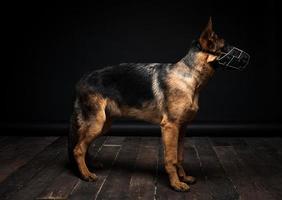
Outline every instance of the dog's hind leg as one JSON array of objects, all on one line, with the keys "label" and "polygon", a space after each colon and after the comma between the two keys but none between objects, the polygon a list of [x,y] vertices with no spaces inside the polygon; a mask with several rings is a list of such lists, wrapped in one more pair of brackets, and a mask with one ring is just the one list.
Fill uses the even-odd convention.
[{"label": "dog's hind leg", "polygon": [[161,123],[162,134],[162,138],[164,146],[164,154],[165,168],[167,173],[168,173],[170,181],[170,185],[176,190],[181,191],[187,191],[189,190],[189,186],[185,183],[180,181],[178,176],[177,169],[177,164],[178,162],[177,157],[177,153],[179,129],[177,125],[173,123],[165,121]]},{"label": "dog's hind leg", "polygon": [[86,154],[89,146],[93,140],[99,136],[102,132],[106,118],[105,110],[106,102],[105,100],[100,100],[93,103],[96,103],[95,107],[96,107],[95,113],[93,115],[89,115],[89,117],[80,124],[80,127],[78,131],[79,139],[77,144],[74,149],[74,156],[78,166],[78,168],[80,172],[83,179],[89,181],[93,181],[97,179],[97,176],[93,173],[90,172],[86,164],[85,159]]},{"label": "dog's hind leg", "polygon": [[178,175],[181,181],[191,184],[195,182],[197,180],[194,177],[186,175],[185,170],[183,168],[183,164],[182,166],[184,159],[184,155],[183,157],[184,152],[184,148],[185,134],[186,126],[182,126],[179,131],[178,146],[178,157],[177,155],[178,161],[177,165],[178,171]]},{"label": "dog's hind leg", "polygon": [[[89,156],[92,154],[88,154],[86,155],[88,167],[92,168],[99,169],[103,168],[103,163],[100,162],[96,160],[93,160],[93,156]],[[106,116],[106,121],[104,123],[101,133],[99,134],[100,136],[103,135],[108,132],[111,127],[112,123],[112,119],[110,117]],[[96,139],[95,137],[94,141]]]}]

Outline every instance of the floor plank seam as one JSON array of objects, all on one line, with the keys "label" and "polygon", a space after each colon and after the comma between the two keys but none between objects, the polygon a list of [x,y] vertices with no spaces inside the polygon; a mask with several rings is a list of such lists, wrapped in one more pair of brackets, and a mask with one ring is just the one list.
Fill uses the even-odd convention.
[{"label": "floor plank seam", "polygon": [[103,144],[104,147],[120,147],[122,145],[112,144]]},{"label": "floor plank seam", "polygon": [[154,200],[157,200],[157,197],[156,199],[157,195],[157,187],[158,175],[159,161],[159,154],[157,157],[155,171],[154,186]]},{"label": "floor plank seam", "polygon": [[[214,149],[217,147],[213,146],[212,145],[212,150],[213,150],[215,154],[217,159],[218,159],[218,162],[223,171],[226,178],[231,182],[233,187],[235,191],[238,195],[238,200],[240,200],[241,199],[240,194],[238,190],[238,188],[237,188],[235,183],[232,179],[228,174],[228,173],[225,168],[222,164],[222,163],[218,155],[216,150]],[[224,147],[231,147],[229,146],[221,146]]]},{"label": "floor plank seam", "polygon": [[78,188],[81,183],[81,179],[80,178],[76,178],[79,180],[77,182],[71,191],[68,197],[72,195],[74,191]]},{"label": "floor plank seam", "polygon": [[94,158],[96,158],[98,154],[102,149],[106,142],[109,138],[109,136],[106,136],[106,138],[100,146],[99,148],[94,155]]},{"label": "floor plank seam", "polygon": [[[100,192],[102,189],[102,188],[104,185],[108,177],[112,170],[112,168],[111,168],[110,169],[107,175],[100,186],[94,198],[94,200],[97,200],[98,196],[99,196]],[[111,164],[111,167],[112,167],[115,163],[120,152],[122,148],[121,146],[123,145],[119,145],[120,147],[116,154],[114,159]]]}]

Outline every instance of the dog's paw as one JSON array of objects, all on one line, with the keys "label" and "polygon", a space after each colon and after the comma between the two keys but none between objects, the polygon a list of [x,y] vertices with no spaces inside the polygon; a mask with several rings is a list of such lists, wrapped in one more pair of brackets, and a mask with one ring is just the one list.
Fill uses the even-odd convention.
[{"label": "dog's paw", "polygon": [[86,175],[82,175],[82,179],[86,181],[91,182],[96,181],[98,178],[94,173],[90,173]]},{"label": "dog's paw", "polygon": [[196,178],[192,176],[184,176],[186,177],[181,177],[181,179],[182,181],[187,183],[190,184],[194,184],[196,182]]},{"label": "dog's paw", "polygon": [[174,189],[178,191],[185,192],[189,191],[190,188],[186,183],[178,181],[179,182],[172,183],[171,185]]}]

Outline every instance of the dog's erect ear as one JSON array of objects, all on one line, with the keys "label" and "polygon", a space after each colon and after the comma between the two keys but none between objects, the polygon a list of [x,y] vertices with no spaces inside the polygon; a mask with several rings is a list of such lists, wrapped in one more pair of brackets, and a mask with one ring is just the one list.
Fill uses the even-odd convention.
[{"label": "dog's erect ear", "polygon": [[205,28],[201,34],[200,39],[202,38],[203,39],[209,39],[209,38],[211,35],[213,31],[212,26],[212,20],[210,16],[208,23]]},{"label": "dog's erect ear", "polygon": [[199,37],[199,41],[201,45],[204,49],[209,49],[209,47],[210,39],[213,33],[212,25],[212,21],[211,17],[210,17],[207,25],[201,34],[200,39]]}]

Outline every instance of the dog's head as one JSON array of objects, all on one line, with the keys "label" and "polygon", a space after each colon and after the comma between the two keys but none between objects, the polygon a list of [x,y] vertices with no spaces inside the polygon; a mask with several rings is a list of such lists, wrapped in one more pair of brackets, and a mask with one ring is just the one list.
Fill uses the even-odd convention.
[{"label": "dog's head", "polygon": [[250,57],[247,53],[240,49],[232,46],[228,44],[214,32],[212,25],[212,21],[210,17],[207,25],[201,34],[198,40],[198,45],[201,51],[205,52],[209,55],[207,61],[211,63],[213,62],[222,66],[229,67],[237,69],[242,69],[246,67],[246,66],[249,62]]}]

